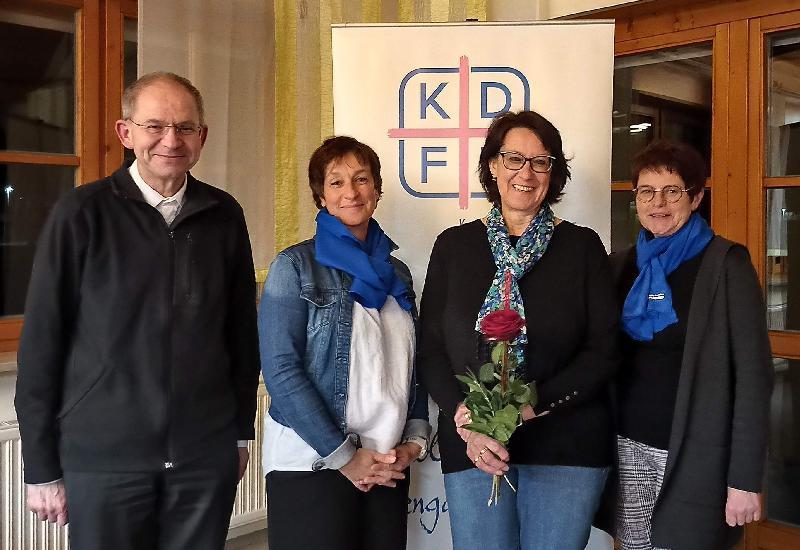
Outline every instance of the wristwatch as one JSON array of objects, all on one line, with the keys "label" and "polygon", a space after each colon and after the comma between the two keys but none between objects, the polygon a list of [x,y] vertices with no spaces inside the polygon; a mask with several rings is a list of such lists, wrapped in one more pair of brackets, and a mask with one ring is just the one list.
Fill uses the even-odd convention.
[{"label": "wristwatch", "polygon": [[412,442],[420,446],[421,450],[420,454],[417,459],[418,461],[422,461],[426,458],[428,451],[428,441],[425,437],[417,435],[407,437],[404,441],[404,443]]}]

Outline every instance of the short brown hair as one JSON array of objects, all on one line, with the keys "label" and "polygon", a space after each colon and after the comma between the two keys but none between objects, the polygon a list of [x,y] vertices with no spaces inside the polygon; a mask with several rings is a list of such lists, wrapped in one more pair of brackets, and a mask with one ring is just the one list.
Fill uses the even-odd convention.
[{"label": "short brown hair", "polygon": [[635,156],[632,163],[632,183],[634,190],[637,186],[640,174],[645,171],[656,171],[665,170],[670,173],[676,173],[684,182],[688,195],[692,198],[704,190],[707,173],[706,164],[699,152],[688,144],[663,140],[659,140],[651,143]]},{"label": "short brown hair", "polygon": [[122,97],[122,115],[123,119],[128,120],[133,116],[136,106],[136,102],[140,93],[149,86],[160,81],[166,81],[174,83],[182,87],[194,98],[199,114],[199,124],[204,126],[204,107],[202,95],[198,89],[187,79],[174,73],[163,71],[147,73],[125,88]]},{"label": "short brown hair", "polygon": [[496,206],[500,207],[500,195],[496,181],[491,173],[489,162],[499,154],[506,134],[514,128],[524,128],[528,129],[537,135],[551,156],[555,157],[552,167],[548,191],[543,200],[544,204],[552,205],[560,200],[567,181],[570,177],[570,170],[562,146],[562,140],[558,129],[548,120],[543,116],[533,111],[523,111],[516,112],[507,112],[495,118],[492,122],[488,130],[484,146],[480,154],[478,172],[480,182],[487,195],[488,200]]},{"label": "short brown hair", "polygon": [[371,147],[349,136],[334,136],[327,139],[315,150],[310,159],[308,169],[308,179],[314,201],[318,209],[322,208],[321,199],[324,193],[324,185],[325,171],[331,161],[340,159],[349,153],[353,154],[362,165],[368,165],[371,171],[378,198],[382,195],[382,180],[380,172],[381,167],[379,158]]}]

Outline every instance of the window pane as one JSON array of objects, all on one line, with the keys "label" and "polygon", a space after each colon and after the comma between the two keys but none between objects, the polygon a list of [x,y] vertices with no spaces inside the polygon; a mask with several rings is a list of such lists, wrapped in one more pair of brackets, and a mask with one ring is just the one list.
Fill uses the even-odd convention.
[{"label": "window pane", "polygon": [[767,38],[768,72],[767,149],[766,155],[767,161],[766,171],[768,176],[777,176],[800,175],[800,30],[774,35]]},{"label": "window pane", "polygon": [[710,44],[702,44],[615,58],[615,65],[613,90],[612,181],[630,181],[630,164],[632,157],[654,139],[669,139],[687,143],[699,150],[710,167],[712,79],[712,53]]},{"label": "window pane", "polygon": [[772,363],[775,369],[775,385],[771,402],[770,447],[767,475],[767,517],[771,520],[800,526],[800,361],[775,358]]},{"label": "window pane", "polygon": [[611,195],[611,251],[616,252],[627,248],[635,244],[639,231],[641,227],[637,218],[633,193],[629,191],[614,191]]},{"label": "window pane", "polygon": [[128,18],[124,18],[124,47],[123,86],[126,87],[134,82],[137,77],[137,49],[138,45],[137,34],[137,20]]},{"label": "window pane", "polygon": [[[613,191],[611,197],[611,251],[616,252],[635,245],[641,226],[637,218],[634,196],[631,191]],[[711,224],[711,190],[706,188],[698,210],[708,223]]]},{"label": "window pane", "polygon": [[766,194],[767,211],[766,216],[766,298],[769,329],[774,330],[800,330],[800,248],[800,188],[785,188],[783,189],[767,189]]},{"label": "window pane", "polygon": [[75,167],[13,164],[0,164],[0,258],[0,316],[17,315],[22,314],[37,239],[51,208],[58,198],[74,187]]},{"label": "window pane", "polygon": [[75,34],[74,11],[64,8],[48,7],[33,11],[31,7],[25,11],[0,9],[0,52],[5,52],[0,57],[0,150],[34,151],[56,153],[75,153]]},{"label": "window pane", "polygon": [[[137,20],[128,18],[124,18],[124,54],[123,77],[123,87],[126,87],[134,82],[137,78],[137,50],[138,46],[137,31]],[[135,160],[134,150],[123,148],[125,160]]]}]

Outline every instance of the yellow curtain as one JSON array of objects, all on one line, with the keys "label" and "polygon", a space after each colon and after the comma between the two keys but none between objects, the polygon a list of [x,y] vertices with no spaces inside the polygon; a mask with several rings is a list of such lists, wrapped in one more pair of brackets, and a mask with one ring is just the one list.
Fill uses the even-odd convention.
[{"label": "yellow curtain", "polygon": [[322,139],[333,134],[331,25],[340,23],[455,22],[471,19],[487,20],[487,0],[333,0],[322,2],[303,0],[274,0],[276,65],[275,78],[275,252],[313,234],[316,211],[307,184],[307,161]]}]

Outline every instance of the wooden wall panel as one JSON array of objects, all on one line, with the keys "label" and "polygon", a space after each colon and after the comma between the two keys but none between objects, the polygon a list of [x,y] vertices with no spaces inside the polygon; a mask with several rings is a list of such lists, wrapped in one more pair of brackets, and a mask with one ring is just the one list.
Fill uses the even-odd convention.
[{"label": "wooden wall panel", "polygon": [[738,20],[729,23],[729,41],[727,59],[728,72],[727,95],[728,118],[725,122],[728,135],[726,157],[727,155],[726,201],[724,205],[724,231],[719,232],[735,242],[746,243],[748,239],[747,183],[748,134],[750,130],[748,124],[748,20]]},{"label": "wooden wall panel", "polygon": [[101,104],[100,41],[100,0],[85,0],[83,7],[78,16],[78,47],[76,53],[76,88],[77,92],[76,103],[78,142],[78,148],[81,158],[78,178],[81,183],[89,182],[100,178],[101,169],[101,114],[98,108]]},{"label": "wooden wall panel", "polygon": [[703,2],[679,0],[669,1],[661,0],[643,4],[604,11],[592,15],[592,17],[609,18],[616,18],[616,38],[622,41],[654,36],[703,27],[729,23],[733,21],[773,15],[799,9],[797,0],[751,0],[729,1],[707,0]]},{"label": "wooden wall panel", "polygon": [[716,25],[715,30],[715,37],[713,45],[712,90],[712,133],[711,156],[711,179],[713,192],[711,204],[711,221],[715,231],[723,235],[728,235],[727,213],[729,189],[729,147],[730,111],[729,106],[730,66],[728,59],[730,48],[730,33],[728,25]]}]

